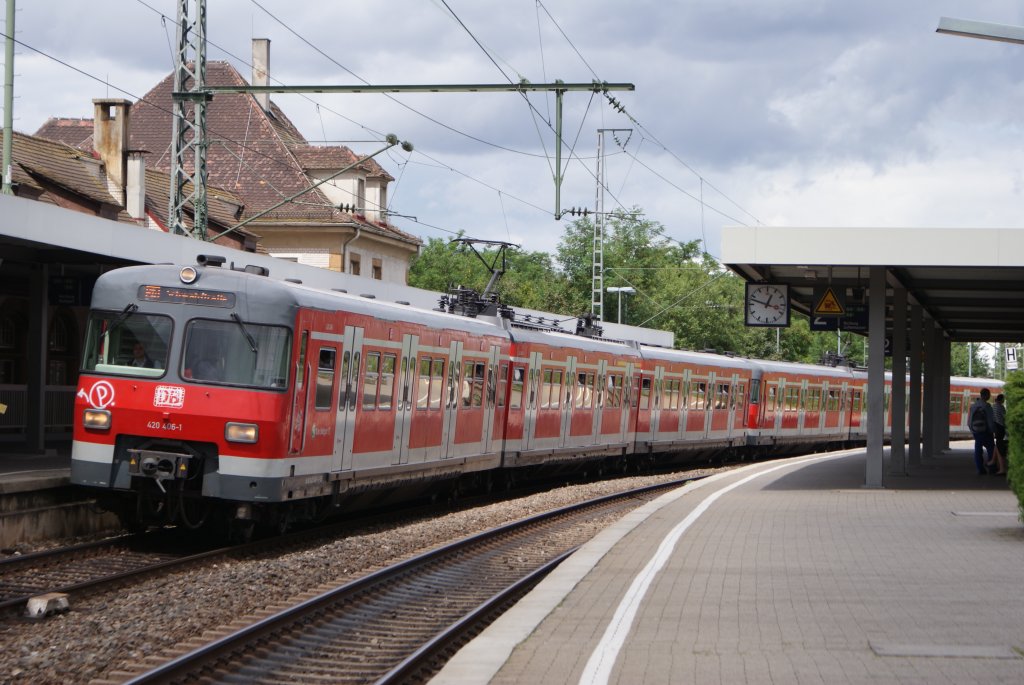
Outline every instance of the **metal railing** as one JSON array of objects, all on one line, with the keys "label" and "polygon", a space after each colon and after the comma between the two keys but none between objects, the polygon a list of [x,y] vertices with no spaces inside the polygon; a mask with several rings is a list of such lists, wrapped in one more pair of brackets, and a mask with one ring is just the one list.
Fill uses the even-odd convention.
[{"label": "metal railing", "polygon": [[[45,389],[44,417],[46,432],[59,432],[72,430],[73,412],[76,386],[53,386],[47,385]],[[0,404],[6,405],[6,410],[0,414],[0,433],[10,434],[25,431],[27,427],[27,399],[28,389],[26,385],[7,385],[0,385]]]}]

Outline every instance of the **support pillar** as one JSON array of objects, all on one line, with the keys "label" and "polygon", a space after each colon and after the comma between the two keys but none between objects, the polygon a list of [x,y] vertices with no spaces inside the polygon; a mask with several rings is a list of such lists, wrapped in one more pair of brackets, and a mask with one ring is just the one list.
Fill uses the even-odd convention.
[{"label": "support pillar", "polygon": [[886,297],[886,268],[874,265],[870,268],[869,291],[869,331],[867,445],[865,488],[882,488],[884,454],[883,450],[884,438],[884,383],[885,373],[884,364]]},{"label": "support pillar", "polygon": [[905,446],[906,436],[906,363],[907,318],[906,314],[907,300],[907,292],[904,288],[896,287],[893,294],[892,374],[891,416],[892,420],[890,462],[889,473],[906,475],[907,470]]},{"label": "support pillar", "polygon": [[937,364],[936,326],[934,322],[929,320],[924,325],[924,365],[922,415],[922,456],[925,461],[935,456],[934,443],[934,397],[936,389],[935,379],[936,375],[935,368]]},{"label": "support pillar", "polygon": [[921,399],[922,379],[922,357],[923,353],[922,344],[922,308],[918,305],[911,305],[910,312],[909,346],[910,352],[909,372],[910,380],[908,403],[908,465],[916,466],[921,464],[921,421],[922,403]]}]

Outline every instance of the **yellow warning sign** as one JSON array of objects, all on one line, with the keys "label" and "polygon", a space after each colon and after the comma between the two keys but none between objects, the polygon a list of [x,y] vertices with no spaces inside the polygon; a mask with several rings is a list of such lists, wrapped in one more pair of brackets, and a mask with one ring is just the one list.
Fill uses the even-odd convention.
[{"label": "yellow warning sign", "polygon": [[828,287],[823,295],[818,301],[814,308],[813,313],[816,315],[845,315],[845,310],[832,288]]}]

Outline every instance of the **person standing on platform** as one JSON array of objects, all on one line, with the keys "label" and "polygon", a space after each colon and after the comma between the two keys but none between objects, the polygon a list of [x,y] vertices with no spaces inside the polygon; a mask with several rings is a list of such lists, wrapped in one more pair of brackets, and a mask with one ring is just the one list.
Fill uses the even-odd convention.
[{"label": "person standing on platform", "polygon": [[[989,388],[983,388],[980,392],[979,398],[971,405],[968,416],[969,426],[974,438],[974,460],[978,475],[986,475],[988,472],[986,464],[993,462],[994,452],[994,412],[988,401],[991,395]],[[988,459],[984,459],[983,450],[987,452]]]},{"label": "person standing on platform", "polygon": [[1005,475],[1007,470],[1008,456],[1008,443],[1006,439],[1006,431],[1005,420],[1006,416],[1005,395],[1001,393],[996,396],[993,407],[994,425],[995,455],[998,468],[997,475]]}]

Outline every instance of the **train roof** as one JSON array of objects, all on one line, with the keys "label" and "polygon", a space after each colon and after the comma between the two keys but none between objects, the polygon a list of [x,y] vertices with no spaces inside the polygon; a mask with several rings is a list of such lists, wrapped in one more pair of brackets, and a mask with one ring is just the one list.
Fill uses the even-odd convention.
[{"label": "train roof", "polygon": [[752,368],[750,358],[731,355],[724,355],[711,352],[703,352],[662,348],[647,346],[641,346],[641,354],[646,359],[655,359],[695,364],[703,366]]},{"label": "train roof", "polygon": [[383,301],[338,291],[327,291],[288,281],[271,279],[261,275],[225,267],[197,266],[198,277],[193,284],[184,284],[178,277],[182,267],[174,265],[146,265],[120,268],[103,274],[97,281],[92,303],[95,308],[121,310],[127,301],[135,299],[138,287],[144,285],[174,286],[187,290],[218,290],[245,294],[249,312],[245,316],[246,320],[292,324],[297,308],[306,307],[328,311],[342,310],[390,321],[409,322],[485,335],[509,338],[508,332],[493,322],[468,318],[452,314]]},{"label": "train roof", "polygon": [[749,360],[754,367],[764,372],[789,372],[798,371],[803,374],[834,377],[851,378],[866,376],[866,371],[854,369],[847,366],[836,366],[820,365],[796,362],[789,362],[769,360],[753,360]]}]

